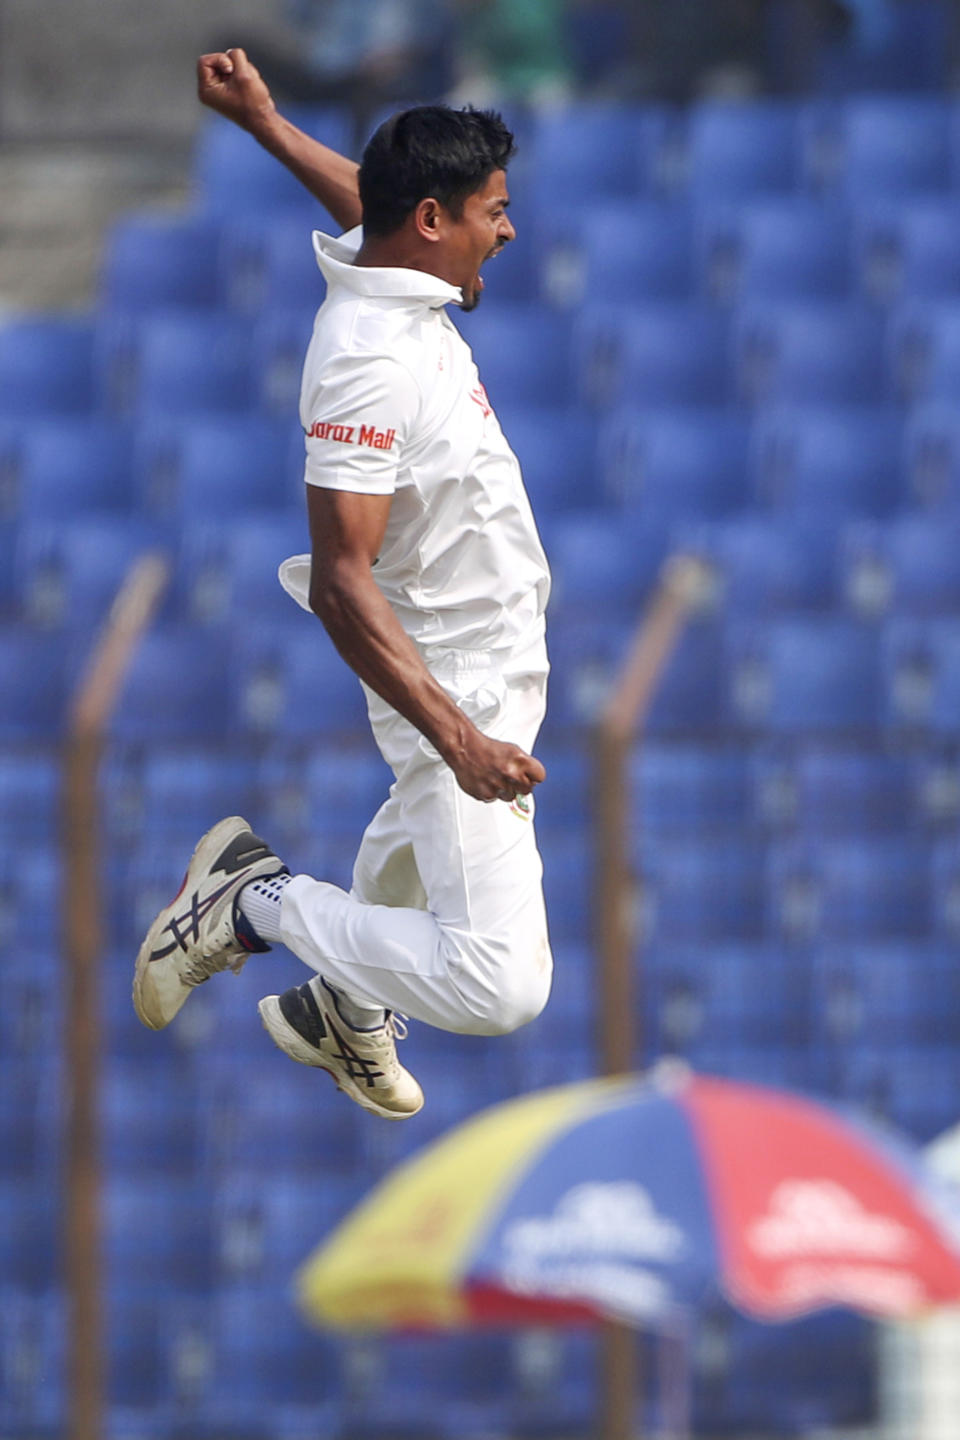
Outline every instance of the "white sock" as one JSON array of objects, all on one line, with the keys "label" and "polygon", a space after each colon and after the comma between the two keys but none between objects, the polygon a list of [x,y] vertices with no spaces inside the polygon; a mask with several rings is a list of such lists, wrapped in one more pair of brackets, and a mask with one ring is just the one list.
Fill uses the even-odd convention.
[{"label": "white sock", "polygon": [[237,901],[238,907],[259,937],[269,943],[281,941],[280,925],[281,905],[284,890],[292,877],[288,872],[272,876],[257,878],[243,887]]},{"label": "white sock", "polygon": [[386,1019],[385,1009],[346,992],[319,977],[309,983],[316,991],[318,1001],[323,999],[322,987],[325,986],[335,997],[336,1007],[343,1020],[351,1027],[360,1030],[370,1030],[378,1028],[384,1024]]}]

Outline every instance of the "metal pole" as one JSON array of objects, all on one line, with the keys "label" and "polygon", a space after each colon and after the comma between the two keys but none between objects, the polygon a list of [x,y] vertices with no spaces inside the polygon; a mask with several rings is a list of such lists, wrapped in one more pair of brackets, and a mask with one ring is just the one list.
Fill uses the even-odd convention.
[{"label": "metal pole", "polygon": [[156,556],[145,556],[134,566],[119,593],[86,674],[73,699],[63,759],[62,796],[62,839],[64,859],[64,956],[67,998],[64,1046],[67,1062],[68,1097],[65,1116],[65,1277],[69,1303],[68,1357],[70,1409],[69,1440],[103,1440],[103,1342],[100,1234],[99,1081],[100,1026],[99,1015],[99,969],[103,946],[98,778],[105,731],[135,647],[150,620],[166,582],[166,565]]}]

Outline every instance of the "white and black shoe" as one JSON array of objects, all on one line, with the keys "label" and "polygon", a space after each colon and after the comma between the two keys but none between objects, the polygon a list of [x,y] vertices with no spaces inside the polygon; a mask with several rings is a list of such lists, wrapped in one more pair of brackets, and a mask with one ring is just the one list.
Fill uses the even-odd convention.
[{"label": "white and black shoe", "polygon": [[395,1041],[406,1037],[406,1028],[402,1018],[388,1011],[384,1023],[373,1029],[358,1029],[345,1022],[337,1006],[335,992],[320,978],[277,995],[264,998],[258,1008],[265,1028],[279,1048],[294,1061],[329,1071],[341,1090],[363,1108],[388,1119],[405,1119],[417,1113],[425,1103],[422,1091],[414,1077],[399,1064]]},{"label": "white and black shoe", "polygon": [[257,877],[278,874],[286,867],[240,816],[222,820],[204,835],[196,847],[178,895],[155,918],[137,955],[132,999],[138,1017],[145,1026],[158,1031],[171,1022],[194,988],[216,973],[229,969],[238,973],[252,949],[270,947],[243,942],[237,932],[235,902],[244,885]]}]

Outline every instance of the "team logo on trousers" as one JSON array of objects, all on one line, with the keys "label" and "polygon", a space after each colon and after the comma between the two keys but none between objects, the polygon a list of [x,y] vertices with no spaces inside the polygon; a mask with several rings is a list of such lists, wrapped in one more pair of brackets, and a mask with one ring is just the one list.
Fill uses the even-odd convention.
[{"label": "team logo on trousers", "polygon": [[519,794],[514,798],[509,807],[512,813],[524,820],[529,820],[533,812],[533,803],[530,796]]}]

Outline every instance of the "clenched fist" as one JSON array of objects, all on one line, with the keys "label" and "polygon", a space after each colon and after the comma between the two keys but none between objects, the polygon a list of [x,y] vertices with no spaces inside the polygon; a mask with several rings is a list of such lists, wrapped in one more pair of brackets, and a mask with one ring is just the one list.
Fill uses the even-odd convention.
[{"label": "clenched fist", "polygon": [[197,63],[198,95],[201,102],[248,131],[255,133],[275,116],[276,108],[268,87],[242,48],[235,48],[225,52],[203,55]]}]

